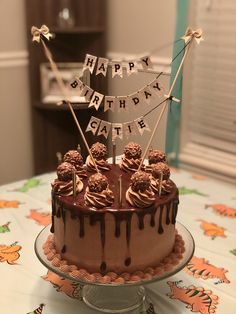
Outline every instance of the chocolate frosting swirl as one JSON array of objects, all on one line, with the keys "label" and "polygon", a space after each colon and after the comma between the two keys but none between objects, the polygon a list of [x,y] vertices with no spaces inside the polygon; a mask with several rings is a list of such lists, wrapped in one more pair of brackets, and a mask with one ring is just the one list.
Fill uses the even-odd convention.
[{"label": "chocolate frosting swirl", "polygon": [[[130,158],[127,158],[124,154],[121,156],[120,169],[121,169],[126,172],[130,172],[129,171],[133,172],[137,171],[137,170],[139,167],[141,160],[141,158],[133,159],[135,158],[128,159]],[[143,165],[142,168],[143,170]]]},{"label": "chocolate frosting swirl", "polygon": [[76,173],[81,179],[82,177],[82,179],[87,177],[86,168],[85,170],[84,166],[80,166],[82,167],[77,167],[76,169]]},{"label": "chocolate frosting swirl", "polygon": [[[169,194],[171,192],[172,188],[171,182],[168,178],[168,180],[163,180],[162,182],[161,191],[161,195]],[[151,187],[154,193],[157,194],[159,193],[159,186],[160,182],[159,179],[155,179],[154,177],[151,177]]]},{"label": "chocolate frosting swirl", "polygon": [[[73,195],[73,181],[71,180],[67,182],[68,181],[62,181],[57,179],[51,184],[53,189],[57,194],[65,196]],[[80,179],[78,175],[76,175],[76,193],[80,193],[83,189],[84,184],[83,183]]]},{"label": "chocolate frosting swirl", "polygon": [[130,204],[130,205],[141,208],[144,207],[148,207],[152,205],[155,201],[155,195],[151,187],[144,192],[139,192],[141,191],[136,192],[132,190],[131,185],[126,192],[126,199]]},{"label": "chocolate frosting swirl", "polygon": [[[99,170],[103,171],[107,171],[110,170],[110,166],[106,160],[104,159],[99,159],[101,160],[94,159],[97,166]],[[95,165],[94,164],[90,156],[88,156],[86,160],[86,164],[88,172],[89,171],[96,171]]]},{"label": "chocolate frosting swirl", "polygon": [[114,201],[114,196],[112,191],[108,188],[98,193],[89,191],[89,189],[87,186],[84,197],[86,205],[89,206],[93,206],[97,208],[101,208],[112,205],[112,204]]}]

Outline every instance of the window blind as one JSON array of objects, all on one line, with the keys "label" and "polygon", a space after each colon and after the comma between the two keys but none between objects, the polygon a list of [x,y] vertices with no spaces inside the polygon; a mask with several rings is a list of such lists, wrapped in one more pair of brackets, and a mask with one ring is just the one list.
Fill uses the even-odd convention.
[{"label": "window blind", "polygon": [[195,45],[188,61],[189,65],[184,74],[183,115],[181,130],[180,162],[182,166],[194,167],[231,182],[236,182],[236,0],[230,0],[225,1],[219,0],[203,1],[199,0],[194,2],[191,8],[191,14],[194,18],[190,19],[190,24],[203,29],[203,33],[204,41],[198,46]]}]

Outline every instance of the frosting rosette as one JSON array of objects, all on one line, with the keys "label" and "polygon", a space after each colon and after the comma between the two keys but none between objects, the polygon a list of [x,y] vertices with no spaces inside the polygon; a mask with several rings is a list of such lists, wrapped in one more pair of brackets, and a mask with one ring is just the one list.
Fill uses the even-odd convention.
[{"label": "frosting rosette", "polygon": [[107,177],[101,174],[102,173],[97,173],[89,177],[88,184],[88,185],[86,189],[84,197],[86,205],[88,206],[92,206],[97,208],[101,208],[112,205],[114,201],[114,197],[113,193],[109,188],[108,181]]},{"label": "frosting rosette", "polygon": [[142,159],[141,158],[142,150],[140,145],[136,143],[132,142],[131,142],[127,144],[124,149],[124,153],[121,158],[120,168],[124,171],[127,172],[136,172],[139,167]]},{"label": "frosting rosette", "polygon": [[[170,174],[169,166],[166,163],[160,162],[159,163],[146,166],[146,171],[151,174],[151,186],[155,194],[159,193],[160,187],[160,183],[161,185],[161,195],[164,195],[170,193],[172,188],[171,181],[169,180]],[[162,181],[161,179],[162,176]]]},{"label": "frosting rosette", "polygon": [[[53,189],[54,189],[55,193],[60,194],[58,195],[68,196],[73,194],[73,173],[77,174],[76,173],[76,169],[75,166],[68,162],[62,162],[57,168],[57,174],[58,178],[51,184]],[[83,189],[83,183],[78,175],[75,175],[75,177],[76,193],[80,193]]]},{"label": "frosting rosette", "polygon": [[120,169],[121,169],[126,172],[132,171],[134,172],[138,170],[136,169],[138,169],[141,162],[141,158],[136,159],[132,158],[130,159],[128,158],[124,155],[123,154],[121,158]]},{"label": "frosting rosette", "polygon": [[141,192],[141,191],[136,192],[132,190],[132,186],[131,188],[130,186],[126,193],[126,199],[132,206],[142,208],[151,206],[155,201],[155,195],[151,187],[147,190],[145,192]]},{"label": "frosting rosette", "polygon": [[[169,194],[171,192],[172,188],[171,181],[169,180],[163,180],[161,186],[161,195]],[[151,179],[151,187],[154,193],[157,194],[159,193],[160,184],[160,180],[159,179],[155,179],[153,176]]]},{"label": "frosting rosette", "polygon": [[114,202],[114,196],[112,191],[108,188],[107,188],[101,192],[93,192],[89,191],[89,189],[87,186],[86,190],[84,198],[85,198],[85,202],[87,206],[92,206],[97,208],[101,208],[109,206]]},{"label": "frosting rosette", "polygon": [[143,171],[137,171],[137,172],[133,174],[131,178],[131,182],[130,186],[126,192],[126,199],[130,204],[130,205],[141,208],[144,207],[148,207],[152,205],[155,201],[155,195],[152,189],[151,184],[151,179],[150,175]]},{"label": "frosting rosette", "polygon": [[[96,164],[98,169],[102,171],[106,171],[110,170],[110,166],[106,160],[102,159],[98,160],[94,158]],[[91,171],[96,171],[96,169],[94,163],[92,159],[89,154],[89,156],[87,156],[86,162],[87,170],[93,172]]]},{"label": "frosting rosette", "polygon": [[[57,179],[52,183],[52,187],[56,193],[61,195],[66,196],[73,195],[73,182],[72,180],[68,181],[62,181],[58,179]],[[83,189],[83,183],[78,175],[76,175],[76,193],[80,193]]]},{"label": "frosting rosette", "polygon": [[76,174],[81,178],[86,178],[87,176],[86,170],[83,163],[83,158],[80,153],[76,150],[70,150],[64,155],[63,160],[65,162],[67,162],[71,164],[75,167],[76,171]]}]

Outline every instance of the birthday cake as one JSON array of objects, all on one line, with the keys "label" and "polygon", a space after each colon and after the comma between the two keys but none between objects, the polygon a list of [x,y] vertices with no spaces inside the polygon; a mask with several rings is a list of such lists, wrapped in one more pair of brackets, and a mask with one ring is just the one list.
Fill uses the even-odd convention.
[{"label": "birthday cake", "polygon": [[86,281],[96,281],[102,283],[120,283],[151,279],[178,264],[184,250],[184,243],[180,235],[175,231],[175,225],[178,206],[178,190],[170,177],[170,173],[165,154],[158,150],[150,150],[148,158],[148,165],[141,164],[141,147],[135,143],[130,143],[126,145],[119,164],[114,163],[109,164],[106,159],[107,150],[106,146],[100,143],[95,143],[91,148],[92,156],[88,156],[84,165],[83,159],[78,151],[72,150],[65,154],[62,162],[57,169],[57,177],[52,184],[52,219],[51,234],[43,248],[47,257],[55,267],[59,267],[61,271],[69,273],[72,277],[82,279]]}]

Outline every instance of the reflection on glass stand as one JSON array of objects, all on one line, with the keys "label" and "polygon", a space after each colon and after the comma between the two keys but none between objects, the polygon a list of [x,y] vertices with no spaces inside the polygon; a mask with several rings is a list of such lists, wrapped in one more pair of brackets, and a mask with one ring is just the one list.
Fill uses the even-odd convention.
[{"label": "reflection on glass stand", "polygon": [[[114,284],[89,283],[81,279],[76,279],[72,277],[67,273],[62,272],[59,268],[54,267],[44,254],[42,247],[50,233],[50,226],[48,226],[41,231],[37,237],[35,243],[35,251],[37,256],[41,263],[51,271],[62,277],[81,284],[84,285],[82,292],[82,298],[84,302],[89,307],[104,313],[135,313],[133,311],[141,308],[148,297],[144,285],[153,282],[159,281],[169,277],[175,274],[185,267],[193,255],[195,246],[194,241],[189,231],[181,224],[177,222],[176,224],[176,228],[178,232],[182,237],[185,243],[185,251],[182,259],[179,264],[175,266],[171,271],[168,271],[148,281],[141,281],[136,283]],[[153,313],[159,314],[161,311],[155,312]]]}]

